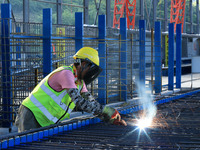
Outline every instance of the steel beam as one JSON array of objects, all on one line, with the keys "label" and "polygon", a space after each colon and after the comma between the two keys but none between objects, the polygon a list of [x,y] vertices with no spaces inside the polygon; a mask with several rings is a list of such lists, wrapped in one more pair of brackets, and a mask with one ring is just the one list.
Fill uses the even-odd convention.
[{"label": "steel beam", "polygon": [[181,31],[182,33],[181,29],[182,31],[181,26],[182,26],[181,24],[177,24],[176,31],[176,88],[181,88],[181,65],[182,49],[182,36]]},{"label": "steel beam", "polygon": [[52,70],[52,43],[51,39],[52,33],[52,9],[48,8],[47,9],[43,9],[43,77],[46,77]]},{"label": "steel beam", "polygon": [[199,20],[199,0],[196,0],[196,9],[197,21],[196,19],[197,23],[197,34],[199,34],[200,32],[199,27],[200,29]]},{"label": "steel beam", "polygon": [[83,1],[84,9],[84,24],[89,24],[89,0],[85,0]]},{"label": "steel beam", "polygon": [[1,50],[2,72],[2,94],[3,94],[2,103],[3,104],[2,111],[5,112],[2,117],[3,117],[2,126],[3,127],[9,128],[11,126],[11,122],[12,116],[11,114],[12,110],[10,106],[11,104],[12,106],[12,93],[11,89],[12,85],[12,80],[11,73],[12,75],[11,64],[11,54],[12,50],[10,46],[11,41],[10,40],[10,34],[12,30],[11,23],[11,5],[9,4],[1,4],[1,19],[2,17],[1,24]]},{"label": "steel beam", "polygon": [[162,62],[161,57],[161,23],[157,21],[156,23],[155,21],[155,34],[154,38],[156,39],[154,41],[155,45],[154,43],[155,49],[155,84],[154,89],[155,87],[155,93],[161,93],[162,82],[161,77],[162,73],[162,69],[161,62],[162,64],[161,60]]},{"label": "steel beam", "polygon": [[100,103],[105,105],[106,103],[106,69],[107,71],[106,66],[106,40],[105,42],[106,34],[106,16],[104,15],[99,15],[98,21],[99,37],[98,49],[100,60],[100,67],[103,69],[101,73],[98,78],[98,100]]},{"label": "steel beam", "polygon": [[153,0],[153,27],[154,25],[154,24],[157,19],[156,20],[157,10],[156,12],[157,6],[157,0]]},{"label": "steel beam", "polygon": [[140,0],[140,20],[144,20],[144,0]]},{"label": "steel beam", "polygon": [[57,24],[62,24],[62,0],[57,0]]},{"label": "steel beam", "polygon": [[168,30],[169,35],[169,39],[168,42],[169,40],[168,44],[169,42],[168,51],[168,58],[169,56],[168,65],[168,90],[174,90],[174,23],[169,23],[169,32]]},{"label": "steel beam", "polygon": [[164,25],[164,32],[168,31],[167,30],[168,22],[168,14],[167,16],[168,13],[168,9],[167,11],[168,6],[167,2],[168,4],[167,0],[164,0],[164,20],[165,18]]},{"label": "steel beam", "polygon": [[83,47],[83,33],[84,35],[83,28],[83,13],[81,12],[76,12],[75,15],[75,50],[76,52]]},{"label": "steel beam", "polygon": [[189,1],[190,11],[190,33],[193,33],[193,11],[192,0]]},{"label": "steel beam", "polygon": [[145,48],[146,34],[145,32],[146,28],[146,24],[145,20],[140,20],[139,23],[139,35],[140,33],[139,37],[140,35],[139,39],[140,37],[139,42],[139,80],[141,84],[145,87],[145,72],[146,68],[145,53],[146,55]]},{"label": "steel beam", "polygon": [[106,25],[107,27],[111,27],[112,26],[111,21],[111,1],[110,0],[106,0]]},{"label": "steel beam", "polygon": [[126,18],[120,18],[120,31],[121,39],[120,43],[121,47],[120,52],[120,80],[121,92],[120,90],[121,94],[121,98],[123,101],[127,101],[127,51],[128,53],[127,48],[127,22]]}]

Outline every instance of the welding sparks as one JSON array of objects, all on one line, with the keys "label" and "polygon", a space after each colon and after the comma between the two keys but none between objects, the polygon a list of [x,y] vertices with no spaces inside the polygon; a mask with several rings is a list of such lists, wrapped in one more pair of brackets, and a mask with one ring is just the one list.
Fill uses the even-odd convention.
[{"label": "welding sparks", "polygon": [[157,109],[153,102],[153,98],[151,93],[151,89],[147,88],[146,88],[144,84],[140,84],[139,82],[136,82],[137,88],[137,92],[139,97],[138,101],[138,105],[142,107],[142,113],[138,119],[134,114],[134,121],[130,124],[137,127],[132,130],[132,131],[128,133],[122,138],[119,140],[123,140],[126,137],[130,135],[134,132],[139,131],[138,134],[137,142],[139,142],[140,136],[142,132],[144,133],[149,140],[150,141],[152,141],[150,137],[146,131],[146,128],[151,128],[153,126],[153,122],[155,115],[156,117]]},{"label": "welding sparks", "polygon": [[151,141],[151,139],[147,133],[145,129],[148,128],[150,128],[152,126],[153,120],[156,115],[157,111],[157,109],[153,102],[153,98],[151,93],[151,89],[144,86],[146,85],[139,82],[137,82],[137,91],[139,98],[139,105],[142,106],[143,110],[143,114],[141,115],[140,119],[136,119],[138,123],[134,124],[138,127],[135,129],[139,129],[138,139],[138,143],[139,142],[141,131],[143,131],[147,138]]},{"label": "welding sparks", "polygon": [[144,119],[139,119],[137,124],[135,124],[139,127],[137,128],[144,130],[146,128],[151,126],[152,120],[150,119],[146,118]]},{"label": "welding sparks", "polygon": [[140,129],[144,129],[151,126],[154,116],[155,117],[157,110],[157,109],[153,102],[153,98],[151,94],[151,90],[150,88],[146,88],[145,85],[138,82],[137,85],[137,91],[139,98],[139,103],[143,108],[143,114],[141,118],[139,119],[137,119],[137,124],[136,124]]}]

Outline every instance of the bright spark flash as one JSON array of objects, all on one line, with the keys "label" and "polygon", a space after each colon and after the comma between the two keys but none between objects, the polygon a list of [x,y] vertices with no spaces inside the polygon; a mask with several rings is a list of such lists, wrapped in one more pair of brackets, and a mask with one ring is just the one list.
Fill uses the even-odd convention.
[{"label": "bright spark flash", "polygon": [[139,127],[137,128],[144,130],[146,128],[151,126],[152,120],[152,119],[145,118],[143,119],[139,119],[137,124],[135,124]]}]

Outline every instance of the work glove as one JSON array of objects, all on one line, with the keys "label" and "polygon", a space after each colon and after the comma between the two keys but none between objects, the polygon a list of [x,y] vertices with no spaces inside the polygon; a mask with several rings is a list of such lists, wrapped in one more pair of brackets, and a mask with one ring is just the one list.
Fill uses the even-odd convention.
[{"label": "work glove", "polygon": [[115,109],[111,107],[105,106],[103,110],[102,117],[99,118],[101,118],[105,121],[115,125],[122,125],[127,126],[126,122],[123,120],[122,120],[120,115],[118,111]]}]

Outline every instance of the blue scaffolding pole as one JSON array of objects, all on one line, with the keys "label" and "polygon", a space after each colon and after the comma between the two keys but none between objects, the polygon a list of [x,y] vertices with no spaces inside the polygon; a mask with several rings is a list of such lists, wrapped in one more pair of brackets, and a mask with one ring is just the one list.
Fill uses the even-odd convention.
[{"label": "blue scaffolding pole", "polygon": [[181,30],[182,32],[181,25],[182,24],[177,24],[176,27],[176,88],[181,88],[181,64],[182,48],[182,40],[181,42],[182,38],[182,35]]},{"label": "blue scaffolding pole", "polygon": [[162,72],[161,63],[161,23],[159,22],[155,22],[155,34],[154,39],[155,39],[154,41],[155,45],[154,43],[155,47],[155,87],[154,85],[155,89],[155,93],[161,93],[161,87],[162,85],[161,80],[162,82],[161,77]]},{"label": "blue scaffolding pole", "polygon": [[145,88],[145,70],[146,66],[145,57],[145,38],[146,40],[145,36],[146,38],[145,30],[146,26],[145,28],[145,20],[139,20],[139,35],[140,33],[139,37],[140,35],[139,39],[140,37],[139,42],[140,40],[139,45],[140,45],[139,48],[139,81],[141,85],[142,83]]},{"label": "blue scaffolding pole", "polygon": [[[21,40],[19,39],[17,39],[16,53],[16,61],[17,59],[16,64],[18,70],[19,68],[20,66],[21,68],[21,61],[17,61],[20,60],[21,60]],[[21,32],[21,28],[20,27],[16,27],[16,32],[19,33]]]},{"label": "blue scaffolding pole", "polygon": [[52,45],[51,47],[52,43],[51,39],[52,33],[52,9],[48,8],[47,9],[43,9],[43,77],[47,76],[52,70]]},{"label": "blue scaffolding pole", "polygon": [[173,90],[174,88],[174,25],[173,23],[169,23],[169,38],[168,42],[169,40],[168,55],[169,59],[168,60],[168,90]]},{"label": "blue scaffolding pole", "polygon": [[76,52],[83,47],[83,13],[81,12],[76,12],[75,15],[75,50]]},{"label": "blue scaffolding pole", "polygon": [[121,39],[120,43],[121,41],[120,58],[120,74],[121,92],[120,90],[121,94],[121,99],[125,101],[127,101],[127,23],[126,18],[120,18],[120,31]]},{"label": "blue scaffolding pole", "polygon": [[11,26],[11,5],[9,4],[1,4],[1,19],[2,17],[1,24],[1,39],[2,63],[2,92],[3,96],[2,103],[3,104],[2,111],[4,112],[2,118],[0,119],[4,119],[2,121],[2,127],[7,127],[7,128],[11,126],[11,122],[12,116],[11,111],[12,113],[12,108],[9,106],[12,105],[12,93],[11,89],[12,85],[11,71],[11,50],[12,52],[10,45],[10,35],[12,27]]},{"label": "blue scaffolding pole", "polygon": [[99,38],[98,49],[100,60],[100,66],[103,70],[99,76],[98,79],[98,101],[102,104],[106,104],[106,44],[105,40],[106,36],[106,16],[104,15],[99,15],[98,27],[99,31]]}]

